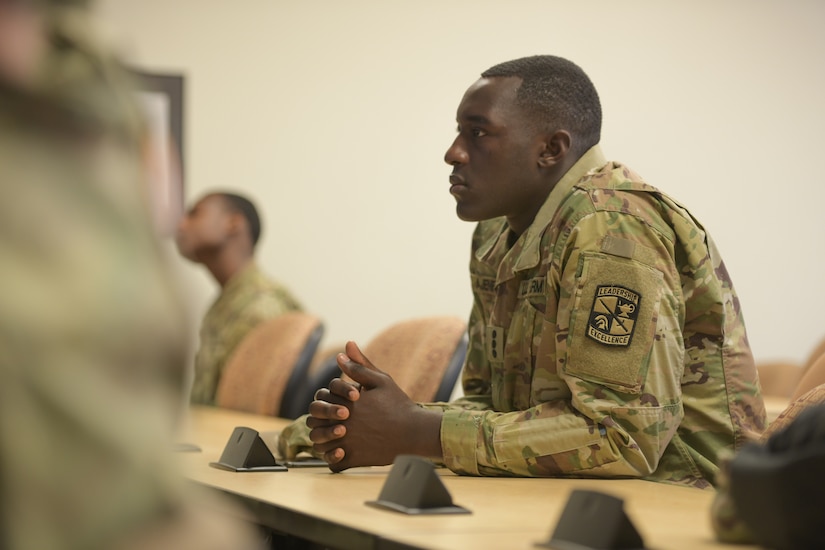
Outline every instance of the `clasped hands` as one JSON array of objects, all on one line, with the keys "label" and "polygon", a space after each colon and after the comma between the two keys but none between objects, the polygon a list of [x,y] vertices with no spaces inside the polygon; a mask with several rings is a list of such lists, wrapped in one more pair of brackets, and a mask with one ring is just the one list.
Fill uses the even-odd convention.
[{"label": "clasped hands", "polygon": [[337,355],[338,366],[353,382],[338,378],[331,381],[329,387],[318,390],[310,406],[306,424],[310,430],[309,436],[316,454],[321,455],[332,471],[337,472],[353,467],[391,464],[398,454],[416,454],[426,456],[440,456],[440,412],[430,411],[420,407],[410,399],[388,374],[375,367],[354,342],[347,342],[344,353]]}]

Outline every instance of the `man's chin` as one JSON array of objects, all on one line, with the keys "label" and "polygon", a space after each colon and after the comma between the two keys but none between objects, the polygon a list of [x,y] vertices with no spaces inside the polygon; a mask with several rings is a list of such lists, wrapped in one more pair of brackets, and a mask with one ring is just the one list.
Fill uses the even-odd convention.
[{"label": "man's chin", "polygon": [[484,216],[465,207],[464,208],[459,202],[456,206],[456,214],[459,219],[463,221],[470,222],[477,222],[485,220],[491,218],[488,216]]},{"label": "man's chin", "polygon": [[176,248],[180,256],[190,261],[195,262],[199,261],[194,251],[185,247],[181,246],[180,244],[176,243]]}]

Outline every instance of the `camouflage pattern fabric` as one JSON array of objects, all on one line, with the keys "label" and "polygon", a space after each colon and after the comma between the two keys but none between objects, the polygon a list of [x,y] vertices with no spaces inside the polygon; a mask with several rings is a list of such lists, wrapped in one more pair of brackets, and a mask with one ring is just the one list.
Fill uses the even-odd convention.
[{"label": "camouflage pattern fabric", "polygon": [[276,317],[288,311],[301,310],[301,306],[286,288],[266,277],[254,263],[230,279],[203,319],[200,331],[200,346],[195,358],[195,373],[191,395],[191,403],[213,405],[223,368],[234,350],[246,335],[260,322]]},{"label": "camouflage pattern fabric", "polygon": [[530,228],[508,249],[508,227],[504,218],[480,222],[474,234],[470,270],[475,302],[470,321],[470,346],[462,378],[465,397],[450,404],[432,405],[444,410],[441,433],[445,465],[455,472],[473,475],[635,477],[709,489],[717,472],[720,453],[737,449],[765,429],[765,411],[736,293],[713,241],[686,209],[619,163],[606,163],[598,145],[585,154],[554,188]]},{"label": "camouflage pattern fabric", "polygon": [[294,460],[299,453],[307,453],[317,458],[322,458],[322,454],[314,451],[312,442],[309,437],[310,429],[306,424],[309,414],[306,414],[299,417],[286,426],[280,433],[277,439],[277,450],[278,458],[282,458],[286,460]]},{"label": "camouflage pattern fabric", "polygon": [[0,79],[0,248],[0,478],[0,548],[93,549],[111,547],[124,533],[175,510],[178,499],[177,481],[169,475],[169,441],[183,402],[184,319],[149,221],[140,157],[141,134],[138,112],[116,64],[97,49],[85,27],[85,14],[61,10],[46,11],[51,43],[38,80],[18,85]]},{"label": "camouflage pattern fabric", "polygon": [[[730,491],[730,473],[731,463],[737,456],[731,452],[726,452],[722,458],[715,485],[717,490],[710,511],[711,524],[718,541],[729,543],[754,543],[754,538],[750,530],[739,515]],[[825,406],[825,383],[813,388],[789,404],[786,408],[767,428],[760,436],[759,443],[768,446],[771,436],[788,428],[802,412],[812,407],[820,407]]]},{"label": "camouflage pattern fabric", "polygon": [[733,452],[725,452],[720,457],[719,471],[716,476],[715,485],[717,490],[710,508],[710,515],[711,525],[717,540],[721,542],[735,544],[753,543],[753,536],[748,528],[739,516],[730,491],[730,474],[731,462],[734,456]]},{"label": "camouflage pattern fabric", "polygon": [[202,489],[193,498],[175,467],[170,449],[185,403],[185,316],[151,224],[142,152],[145,141],[140,117],[126,74],[94,37],[91,16],[78,1],[19,4],[44,16],[50,44],[34,79],[11,83],[0,75],[0,260],[0,549],[92,550],[261,549],[257,534],[238,525],[239,510]]}]

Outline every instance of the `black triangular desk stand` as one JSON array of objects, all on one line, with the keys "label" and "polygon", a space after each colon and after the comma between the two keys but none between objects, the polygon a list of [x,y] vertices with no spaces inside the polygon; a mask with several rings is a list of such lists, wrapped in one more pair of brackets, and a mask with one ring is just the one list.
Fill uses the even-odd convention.
[{"label": "black triangular desk stand", "polygon": [[467,514],[472,513],[467,509],[453,504],[451,496],[438,475],[432,462],[422,457],[411,455],[398,455],[377,500],[365,502],[369,505],[411,515],[438,514]]},{"label": "black triangular desk stand", "polygon": [[644,544],[640,535],[624,512],[622,500],[607,494],[585,490],[573,490],[549,541],[535,544],[536,546],[561,550],[644,550]]},{"label": "black triangular desk stand", "polygon": [[210,462],[209,465],[216,468],[237,472],[258,472],[287,471],[287,467],[278,464],[271,452],[262,439],[257,431],[246,427],[236,427],[229,439],[218,462]]}]

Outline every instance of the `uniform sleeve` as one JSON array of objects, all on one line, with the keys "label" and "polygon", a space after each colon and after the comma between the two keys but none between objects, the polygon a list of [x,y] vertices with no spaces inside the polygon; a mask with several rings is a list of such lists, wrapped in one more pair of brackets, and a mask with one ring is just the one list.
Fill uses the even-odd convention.
[{"label": "uniform sleeve", "polygon": [[553,373],[566,387],[566,397],[543,401],[533,396],[529,409],[509,412],[446,409],[442,422],[442,443],[445,465],[456,472],[478,475],[550,476],[567,474],[606,477],[642,477],[655,471],[683,416],[680,383],[684,352],[680,324],[684,314],[679,282],[673,259],[673,245],[670,237],[631,215],[614,212],[597,212],[581,218],[557,251],[548,276],[547,292],[557,292],[556,307],[537,317],[542,326],[538,333],[542,341],[553,338],[554,346],[539,346],[552,351],[536,358],[532,377]]}]

